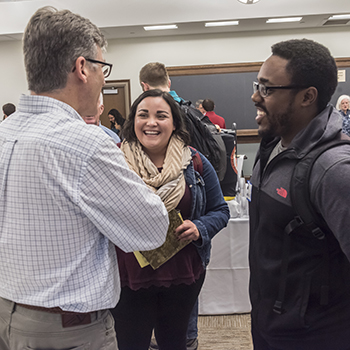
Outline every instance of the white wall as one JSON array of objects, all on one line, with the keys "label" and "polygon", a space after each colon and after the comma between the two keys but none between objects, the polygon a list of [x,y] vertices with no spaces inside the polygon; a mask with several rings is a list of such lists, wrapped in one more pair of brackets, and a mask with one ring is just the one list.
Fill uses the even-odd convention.
[{"label": "white wall", "polygon": [[[105,56],[106,61],[114,64],[112,73],[109,79],[113,80],[122,79],[131,79],[131,96],[133,101],[141,92],[138,80],[138,72],[143,65],[152,61],[159,61],[168,66],[248,62],[263,61],[270,55],[270,48],[273,43],[294,38],[307,38],[315,40],[327,46],[331,51],[334,57],[350,57],[349,41],[350,27],[343,27],[302,30],[267,31],[239,33],[230,33],[203,35],[153,37],[149,38],[121,39],[109,40],[108,51]],[[0,105],[11,101],[17,104],[20,93],[27,93],[27,86],[24,68],[22,50],[22,43],[18,41],[5,41],[0,43]]]},{"label": "white wall", "polygon": [[152,61],[161,61],[167,66],[191,65],[264,61],[270,54],[270,46],[278,41],[296,38],[307,38],[318,41],[329,48],[334,57],[350,57],[349,41],[350,27],[345,27],[302,30],[268,31],[258,32],[214,34],[208,35],[174,36],[154,38],[110,40],[106,60],[115,64],[110,79],[131,79],[131,91],[132,99],[136,98],[141,92],[138,81],[138,72],[143,65]]},{"label": "white wall", "polygon": [[[15,104],[17,107],[20,94],[28,93],[22,51],[22,43],[19,41],[10,41],[6,42],[0,42],[0,107],[6,103],[10,102]],[[2,110],[0,110],[1,118],[2,120]]]},{"label": "white wall", "polygon": [[[349,41],[350,27],[338,27],[302,30],[265,31],[257,32],[213,34],[207,35],[173,36],[113,40],[109,40],[108,52],[105,56],[106,61],[114,64],[110,80],[131,79],[131,96],[132,102],[141,92],[138,80],[138,72],[143,65],[152,61],[159,61],[168,66],[173,66],[230,63],[264,61],[270,54],[270,46],[279,41],[295,38],[307,38],[320,42],[329,48],[334,57],[350,57]],[[19,95],[27,92],[21,42],[0,42],[0,105],[10,102],[18,104]],[[240,147],[239,152],[247,154],[248,160],[244,168],[245,175],[249,175],[257,145],[253,146],[249,145]]]}]

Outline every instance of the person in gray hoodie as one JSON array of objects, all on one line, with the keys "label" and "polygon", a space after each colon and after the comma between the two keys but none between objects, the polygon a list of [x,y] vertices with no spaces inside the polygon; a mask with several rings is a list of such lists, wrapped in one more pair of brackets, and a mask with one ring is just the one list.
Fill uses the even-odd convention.
[{"label": "person in gray hoodie", "polygon": [[[252,335],[255,350],[350,350],[350,219],[348,201],[350,189],[350,144],[339,146],[325,151],[315,162],[310,177],[310,200],[315,210],[325,221],[329,228],[324,239],[317,239],[303,227],[291,235],[285,233],[285,226],[296,216],[290,197],[290,184],[295,165],[306,153],[323,143],[341,138],[342,122],[340,115],[329,103],[337,85],[337,69],[334,59],[327,48],[311,40],[304,39],[281,42],[272,46],[272,55],[263,63],[254,86],[252,100],[260,113],[256,119],[262,140],[251,180],[252,188],[250,211],[250,247],[249,256],[251,273],[250,286],[250,295],[252,306]],[[283,277],[285,282],[283,303],[276,303]],[[287,267],[285,276],[281,271],[286,260]],[[321,290],[325,279],[329,290]],[[289,241],[287,251],[284,247],[287,235]]]}]

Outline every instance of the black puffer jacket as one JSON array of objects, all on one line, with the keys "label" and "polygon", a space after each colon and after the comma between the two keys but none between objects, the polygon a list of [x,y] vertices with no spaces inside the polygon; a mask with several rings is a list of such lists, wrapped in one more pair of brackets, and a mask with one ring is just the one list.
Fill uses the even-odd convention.
[{"label": "black puffer jacket", "polygon": [[262,141],[257,162],[254,169],[251,181],[253,185],[252,200],[250,207],[250,250],[249,254],[251,271],[250,294],[252,305],[252,324],[268,341],[272,347],[285,350],[341,350],[350,348],[350,182],[350,144],[328,150],[315,162],[310,179],[311,200],[317,210],[323,216],[333,233],[328,235],[327,242],[330,260],[329,266],[330,272],[326,277],[330,285],[328,305],[321,305],[321,286],[325,278],[324,242],[313,237],[301,230],[292,235],[287,256],[288,266],[283,312],[278,314],[272,310],[277,299],[280,282],[285,227],[295,216],[289,196],[289,189],[293,169],[298,159],[321,142],[326,142],[338,137],[341,130],[341,116],[332,107],[328,107],[314,119],[310,124],[295,137],[287,150],[279,154],[266,166],[269,155],[279,140]]}]

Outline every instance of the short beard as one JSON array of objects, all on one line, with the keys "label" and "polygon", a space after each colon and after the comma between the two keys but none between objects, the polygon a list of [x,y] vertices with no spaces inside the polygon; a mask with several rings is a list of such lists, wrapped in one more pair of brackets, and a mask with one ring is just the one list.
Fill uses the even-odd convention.
[{"label": "short beard", "polygon": [[[274,121],[274,124],[269,124],[270,127],[264,130],[258,130],[259,135],[263,138],[266,139],[271,139],[277,137],[282,137],[287,134],[291,128],[291,116],[293,113],[293,108],[292,106],[295,100],[291,100],[286,110],[282,113],[275,115]],[[264,117],[268,117],[269,113],[265,109],[266,116]],[[276,122],[277,120],[277,124],[276,126]]]}]

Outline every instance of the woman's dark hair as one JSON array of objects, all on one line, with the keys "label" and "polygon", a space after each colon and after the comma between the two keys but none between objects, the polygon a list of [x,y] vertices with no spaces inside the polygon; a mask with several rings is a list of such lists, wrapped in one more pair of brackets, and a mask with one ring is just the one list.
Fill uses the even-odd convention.
[{"label": "woman's dark hair", "polygon": [[114,117],[115,119],[115,123],[121,126],[122,128],[123,124],[124,126],[125,120],[121,115],[116,116]]},{"label": "woman's dark hair", "polygon": [[187,146],[190,141],[190,136],[186,128],[185,119],[186,117],[184,113],[180,108],[171,95],[158,89],[146,91],[139,96],[134,102],[131,107],[129,115],[123,127],[122,136],[126,141],[131,142],[136,142],[137,140],[134,128],[134,123],[138,105],[139,105],[142,100],[148,97],[160,97],[164,99],[170,107],[172,115],[175,128],[172,134],[178,136]]},{"label": "woman's dark hair", "polygon": [[108,115],[112,115],[114,118],[114,122],[111,122],[111,127],[114,127],[115,123],[119,124],[119,125],[123,126],[125,120],[122,116],[120,112],[116,109],[111,109],[108,113]]}]

